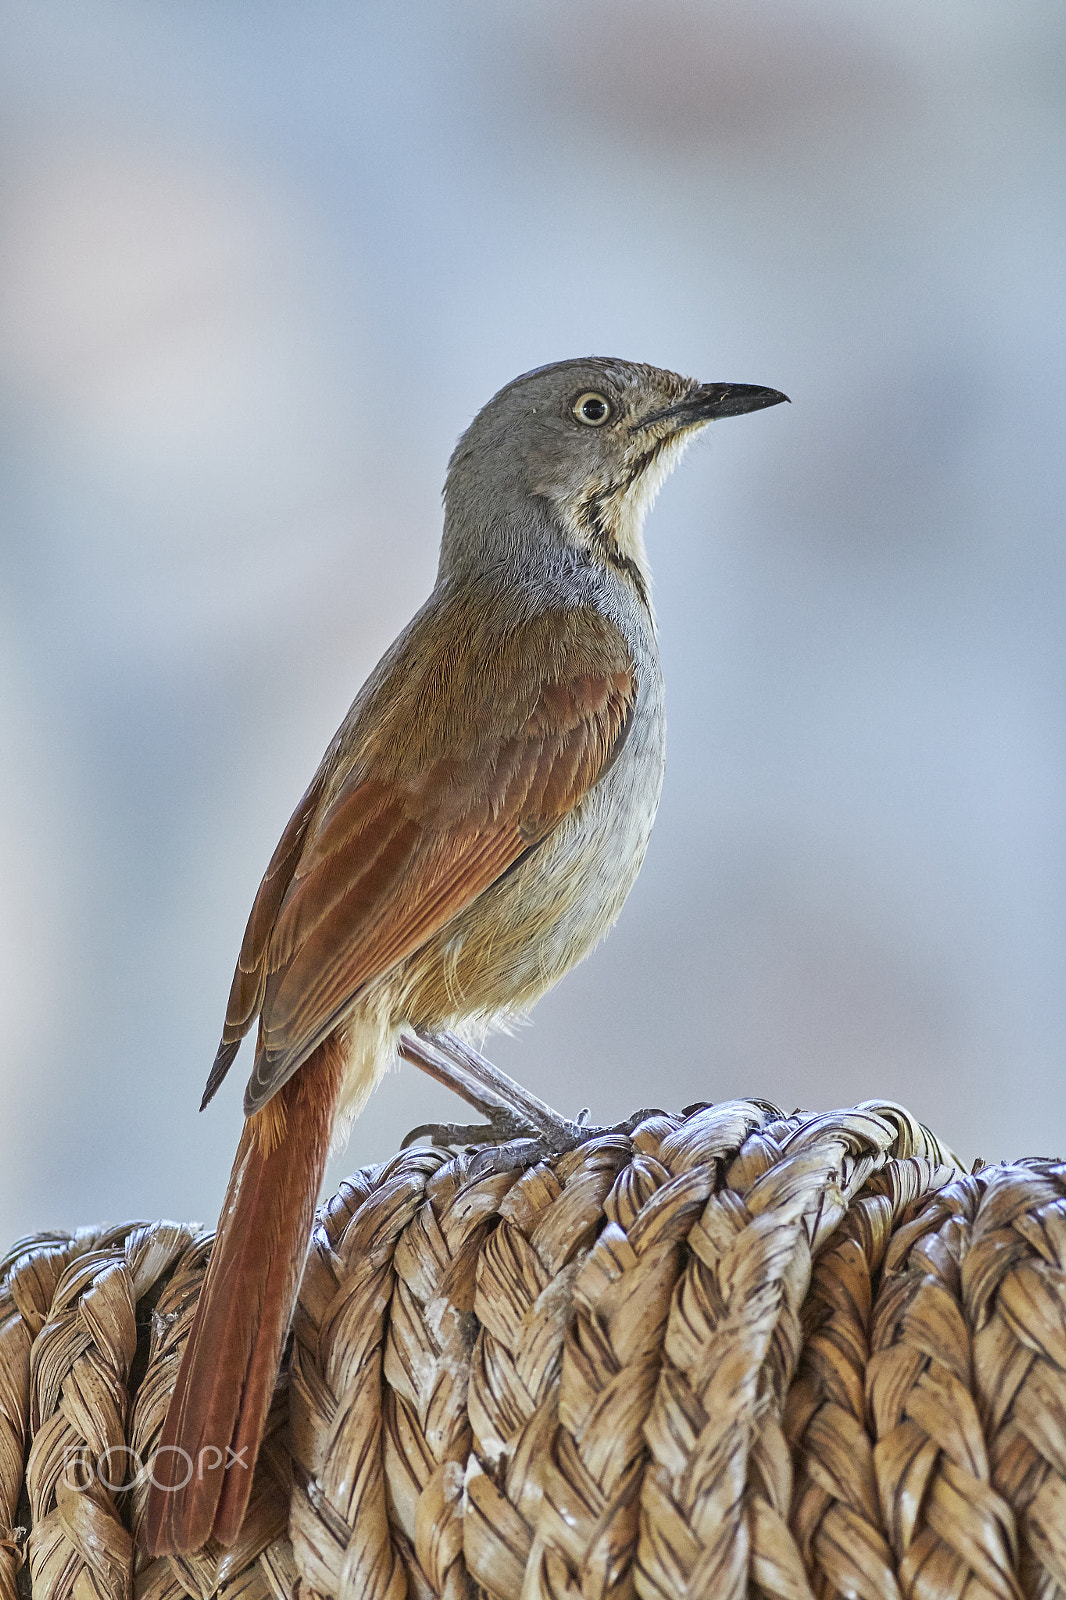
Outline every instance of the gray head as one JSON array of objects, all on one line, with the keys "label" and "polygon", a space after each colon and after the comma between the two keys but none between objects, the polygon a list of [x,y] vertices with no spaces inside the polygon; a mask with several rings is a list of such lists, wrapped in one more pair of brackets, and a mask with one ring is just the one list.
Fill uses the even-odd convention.
[{"label": "gray head", "polygon": [[442,571],[528,544],[531,532],[575,545],[625,574],[644,592],[648,580],[641,526],[659,488],[694,434],[716,419],[774,405],[788,398],[776,390],[743,384],[704,384],[652,366],[591,356],[541,367],[512,381],[489,401],[459,440],[451,459],[445,489],[445,534],[442,549]]}]

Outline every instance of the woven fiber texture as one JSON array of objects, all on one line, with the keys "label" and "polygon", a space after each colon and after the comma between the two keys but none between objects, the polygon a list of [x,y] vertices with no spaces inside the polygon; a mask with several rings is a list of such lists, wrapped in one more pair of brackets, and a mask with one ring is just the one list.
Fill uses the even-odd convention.
[{"label": "woven fiber texture", "polygon": [[151,1461],[210,1249],[210,1236],[172,1223],[139,1224],[24,1240],[6,1258],[0,1302],[0,1600],[101,1600],[285,1600],[297,1592],[355,1600],[605,1600],[610,1597],[788,1600],[1066,1600],[1066,1163],[1039,1160],[963,1173],[949,1153],[901,1108],[879,1102],[814,1117],[747,1100],[634,1118],[630,1132],[596,1137],[566,1155],[529,1165],[511,1149],[413,1149],[354,1176],[321,1210],[246,1523],[234,1547],[148,1561],[136,1548]]}]

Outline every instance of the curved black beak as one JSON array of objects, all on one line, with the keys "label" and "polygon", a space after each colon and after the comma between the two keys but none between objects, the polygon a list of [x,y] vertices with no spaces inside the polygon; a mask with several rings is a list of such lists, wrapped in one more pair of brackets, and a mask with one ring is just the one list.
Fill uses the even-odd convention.
[{"label": "curved black beak", "polygon": [[789,396],[770,388],[747,384],[712,383],[702,385],[692,391],[684,400],[642,419],[640,427],[665,420],[674,422],[678,427],[682,427],[757,410],[789,401]]}]

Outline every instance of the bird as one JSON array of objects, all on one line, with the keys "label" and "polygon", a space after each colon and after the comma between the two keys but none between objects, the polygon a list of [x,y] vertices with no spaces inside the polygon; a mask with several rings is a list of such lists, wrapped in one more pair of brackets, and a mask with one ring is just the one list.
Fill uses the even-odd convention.
[{"label": "bird", "polygon": [[250,912],[203,1106],[215,1095],[251,1025],[258,1025],[243,1128],[209,1263],[152,1469],[142,1539],[150,1555],[178,1555],[237,1538],[293,1311],[334,1126],[357,1112],[398,1051],[456,1087],[489,1115],[492,1130],[576,1142],[575,1127],[494,1069],[470,1043],[490,1026],[523,1014],[603,938],[621,910],[645,855],[661,792],[665,745],[664,692],[642,525],[661,485],[692,438],[712,421],[776,405],[788,396],[757,384],[703,383],[642,363],[594,356],[544,365],[509,382],[478,413],[458,441],[447,468],[439,566],[433,591],[361,688],[276,846]]}]

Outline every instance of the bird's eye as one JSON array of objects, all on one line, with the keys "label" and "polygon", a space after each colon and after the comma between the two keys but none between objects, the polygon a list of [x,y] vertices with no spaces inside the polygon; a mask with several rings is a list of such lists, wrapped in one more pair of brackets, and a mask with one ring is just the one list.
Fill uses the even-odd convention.
[{"label": "bird's eye", "polygon": [[588,426],[599,427],[608,421],[614,411],[611,402],[599,392],[584,392],[574,402],[571,409],[573,414],[578,421]]}]

